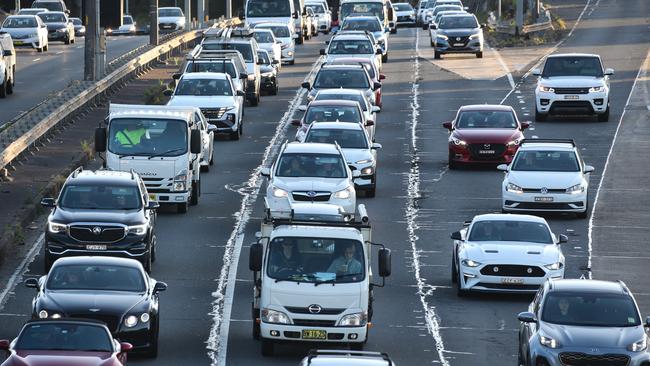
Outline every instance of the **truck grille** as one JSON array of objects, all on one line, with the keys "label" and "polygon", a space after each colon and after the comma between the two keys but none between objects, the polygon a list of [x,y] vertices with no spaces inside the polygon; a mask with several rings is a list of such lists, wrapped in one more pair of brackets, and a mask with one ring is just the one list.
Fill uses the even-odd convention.
[{"label": "truck grille", "polygon": [[[320,312],[317,313],[320,315],[337,315],[342,313],[345,309],[343,308],[322,308]],[[310,312],[308,307],[285,307],[289,312],[297,314],[314,314]]]},{"label": "truck grille", "polygon": [[165,180],[164,178],[142,178],[145,184],[148,193],[167,193],[171,192],[171,188],[173,180],[173,178],[169,178]]},{"label": "truck grille", "polygon": [[224,109],[226,108],[200,108],[202,112],[206,119],[221,119],[226,110]]},{"label": "truck grille", "polygon": [[487,265],[481,269],[481,274],[488,276],[519,277],[545,277],[545,272],[540,267],[534,266],[513,265],[503,264],[497,264],[493,265]]},{"label": "truck grille", "polygon": [[294,201],[320,202],[325,202],[329,201],[331,194],[330,192],[293,192],[292,194]]},{"label": "truck grille", "polygon": [[588,94],[589,92],[589,88],[554,88],[555,95],[556,94]]},{"label": "truck grille", "polygon": [[337,324],[335,320],[331,320],[309,319],[294,319],[293,324],[298,326],[319,327],[333,327]]},{"label": "truck grille", "polygon": [[[124,238],[125,234],[125,228],[120,226],[111,226],[89,225],[75,225],[70,227],[69,232],[71,237],[76,240],[82,242],[99,242],[110,243],[118,241]],[[98,227],[101,231],[97,234],[96,234]]]},{"label": "truck grille", "polygon": [[575,352],[562,352],[559,357],[562,365],[571,366],[627,366],[630,360],[629,356],[621,354],[588,355],[590,354]]}]

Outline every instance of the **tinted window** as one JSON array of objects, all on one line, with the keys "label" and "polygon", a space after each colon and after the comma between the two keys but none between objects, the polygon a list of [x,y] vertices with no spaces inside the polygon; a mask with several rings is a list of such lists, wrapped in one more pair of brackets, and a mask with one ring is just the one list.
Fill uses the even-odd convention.
[{"label": "tinted window", "polygon": [[32,7],[37,8],[44,8],[49,10],[50,11],[64,11],[63,7],[61,3],[55,2],[41,2],[35,1],[37,2],[32,3]]},{"label": "tinted window", "polygon": [[343,178],[347,177],[347,172],[345,162],[340,155],[326,154],[294,154],[288,153],[282,155],[277,165],[276,175],[282,177],[309,177],[332,178]]},{"label": "tinted window", "polygon": [[580,170],[578,159],[573,151],[525,151],[519,150],[514,162],[512,164],[512,170],[519,171],[545,171],[568,172],[576,172]]},{"label": "tinted window", "polygon": [[231,78],[237,78],[237,74],[234,65],[230,62],[217,62],[203,61],[199,62],[191,61],[187,64],[185,72],[210,72],[225,73],[229,74]]},{"label": "tinted window", "polygon": [[542,320],[546,322],[557,324],[579,326],[616,327],[625,327],[638,326],[641,324],[638,312],[631,297],[627,295],[592,293],[563,293],[550,293],[544,302],[542,314]]},{"label": "tinted window", "polygon": [[[475,18],[471,16],[465,17],[449,16],[447,17],[442,17],[439,24],[439,28],[444,29],[451,29],[472,28],[479,28]],[[444,10],[450,10],[449,8]]]},{"label": "tinted window", "polygon": [[394,9],[397,11],[406,11],[413,10],[412,6],[410,4],[406,3],[399,3],[397,4],[393,4]]},{"label": "tinted window", "polygon": [[142,206],[137,186],[133,185],[128,186],[120,185],[111,185],[103,184],[99,185],[83,184],[70,184],[65,186],[60,196],[59,206],[68,209],[85,209],[108,210],[131,210],[138,209]]},{"label": "tinted window", "polygon": [[354,3],[348,3],[342,4],[340,8],[341,18],[343,19],[352,14],[356,14],[371,15],[377,16],[380,20],[384,21],[384,8],[382,3],[378,2],[370,2],[366,3],[356,2]]},{"label": "tinted window", "polygon": [[245,61],[249,63],[253,62],[253,58],[252,47],[250,44],[242,43],[203,43],[203,49],[208,50],[235,50],[240,52]]},{"label": "tinted window", "polygon": [[229,80],[225,79],[193,79],[182,78],[173,95],[180,96],[231,96],[233,95]]},{"label": "tinted window", "polygon": [[33,17],[8,17],[3,24],[3,28],[32,28],[37,27],[37,20]]},{"label": "tinted window", "polygon": [[366,73],[360,68],[356,70],[341,70],[333,69],[329,70],[325,69],[320,70],[314,82],[314,87],[319,89],[338,88],[366,89],[370,87],[369,81]]},{"label": "tinted window", "polygon": [[467,111],[461,113],[456,124],[456,128],[462,129],[467,128],[496,128],[513,129],[518,127],[512,112],[508,111]]},{"label": "tinted window", "polygon": [[113,352],[112,340],[106,330],[102,327],[95,325],[90,325],[74,323],[57,323],[48,324],[32,324],[25,326],[18,338],[16,349],[21,350],[47,350],[101,352]]},{"label": "tinted window", "polygon": [[126,17],[123,17],[123,23],[124,25],[128,25],[133,24],[133,20],[132,17],[128,16],[124,16]]},{"label": "tinted window", "polygon": [[255,40],[259,43],[272,43],[274,42],[273,35],[269,32],[261,32],[257,31],[259,32],[254,32],[254,36]]},{"label": "tinted window", "polygon": [[309,132],[305,139],[305,142],[327,143],[332,144],[337,143],[341,148],[364,149],[368,147],[365,134],[362,130],[338,129],[316,129],[312,128]]},{"label": "tinted window", "polygon": [[370,78],[375,79],[376,76],[374,67],[370,63],[370,62],[363,61],[355,62],[357,61],[339,60],[335,60],[330,63],[327,64],[338,65],[355,65],[362,64],[368,73],[370,77]]},{"label": "tinted window", "polygon": [[265,65],[270,65],[271,63],[271,61],[269,57],[267,52],[258,51],[258,59]]},{"label": "tinted window", "polygon": [[602,77],[603,73],[602,66],[599,59],[595,57],[552,57],[547,59],[544,68],[542,76],[544,77],[563,76],[581,76]]},{"label": "tinted window", "polygon": [[187,126],[186,122],[182,120],[162,119],[151,119],[117,118],[110,121],[108,134],[109,136],[108,148],[111,152],[119,155],[138,156],[178,156],[184,154],[187,150]]},{"label": "tinted window", "polygon": [[48,276],[46,287],[49,290],[91,290],[108,291],[145,292],[146,288],[145,281],[141,273],[137,268],[108,265],[83,265],[68,265],[56,266]]},{"label": "tinted window", "polygon": [[527,242],[553,244],[552,236],[547,226],[543,223],[503,220],[505,221],[495,220],[488,220],[484,221],[479,221],[474,223],[469,237],[469,241],[500,241]]},{"label": "tinted window", "polygon": [[39,13],[38,15],[44,22],[49,23],[57,23],[66,22],[66,19],[64,15],[55,13],[46,12],[44,13]]},{"label": "tinted window", "polygon": [[247,4],[247,17],[291,17],[291,9],[289,0],[249,0]]},{"label": "tinted window", "polygon": [[363,111],[367,111],[367,106],[365,98],[362,94],[344,94],[324,93],[320,93],[316,96],[315,100],[345,100],[354,101],[358,102],[361,107]]},{"label": "tinted window", "polygon": [[275,37],[282,38],[286,38],[291,36],[289,28],[285,26],[260,26],[256,28],[260,28],[269,29],[274,33]]},{"label": "tinted window", "polygon": [[158,16],[161,17],[182,17],[184,16],[181,10],[179,9],[159,9],[158,12]]},{"label": "tinted window", "polygon": [[369,40],[335,40],[331,42],[328,51],[329,54],[372,54],[375,52],[373,46]]},{"label": "tinted window", "polygon": [[320,4],[310,4],[306,5],[307,8],[311,8],[316,14],[321,14],[325,13],[325,8]]},{"label": "tinted window", "polygon": [[308,124],[315,121],[318,122],[354,122],[356,123],[360,122],[362,118],[358,108],[353,106],[313,106],[308,109],[304,121]]},{"label": "tinted window", "polygon": [[381,26],[378,20],[366,19],[356,19],[348,17],[344,21],[341,30],[359,30],[364,31],[366,30],[372,32],[378,32],[382,30]]}]

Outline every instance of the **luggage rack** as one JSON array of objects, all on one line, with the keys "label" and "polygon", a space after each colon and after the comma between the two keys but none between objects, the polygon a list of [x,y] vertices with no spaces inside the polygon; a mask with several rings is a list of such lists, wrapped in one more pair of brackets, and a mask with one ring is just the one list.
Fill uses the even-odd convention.
[{"label": "luggage rack", "polygon": [[341,206],[325,203],[295,203],[292,205],[287,199],[286,206],[275,209],[271,209],[266,198],[264,198],[265,206],[265,216],[263,219],[264,223],[272,224],[275,227],[283,225],[300,225],[330,227],[342,227],[369,228],[370,224],[365,205],[359,204],[357,208],[357,215],[345,212]]}]

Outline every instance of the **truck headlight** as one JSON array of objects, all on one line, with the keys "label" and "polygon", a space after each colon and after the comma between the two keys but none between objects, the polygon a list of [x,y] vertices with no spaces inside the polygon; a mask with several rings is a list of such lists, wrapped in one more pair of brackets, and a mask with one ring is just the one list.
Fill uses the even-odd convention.
[{"label": "truck headlight", "polygon": [[347,188],[337,192],[335,192],[334,197],[338,199],[349,199],[351,196],[354,189],[355,188],[349,187]]},{"label": "truck headlight", "polygon": [[261,316],[262,321],[266,323],[283,324],[292,324],[289,318],[286,314],[282,312],[269,309],[262,309]]},{"label": "truck headlight", "polygon": [[550,270],[558,270],[562,269],[564,265],[563,264],[562,262],[558,262],[554,263],[545,265],[546,268]]},{"label": "truck headlight", "polygon": [[277,187],[273,187],[272,192],[273,192],[273,196],[277,198],[281,198],[288,197],[288,192],[285,190]]},{"label": "truck headlight", "polygon": [[549,348],[554,349],[560,348],[560,345],[558,341],[552,338],[540,335],[539,340],[541,345],[542,345]]},{"label": "truck headlight", "polygon": [[523,188],[517,185],[512,183],[508,183],[506,190],[510,192],[516,193],[520,194],[523,193]]},{"label": "truck headlight", "polygon": [[638,352],[645,351],[647,348],[647,336],[644,335],[642,339],[629,345],[627,349],[632,352]]},{"label": "truck headlight", "polygon": [[539,91],[544,92],[554,92],[554,88],[541,85],[539,87]]},{"label": "truck headlight", "polygon": [[566,189],[566,193],[571,194],[578,194],[583,193],[585,189],[583,185],[581,184],[577,184],[575,185],[570,187]]},{"label": "truck headlight", "polygon": [[127,229],[127,233],[129,234],[138,235],[142,235],[146,234],[147,230],[147,224],[140,224],[142,225],[137,225],[129,226]]},{"label": "truck headlight", "polygon": [[187,190],[187,186],[186,184],[188,176],[187,174],[187,170],[182,170],[181,172],[174,177],[174,180],[172,190],[177,192],[181,191],[185,191]]},{"label": "truck headlight", "polygon": [[57,223],[53,222],[48,222],[48,228],[49,232],[54,233],[59,233],[66,232],[67,228],[67,225]]},{"label": "truck headlight", "polygon": [[361,326],[365,326],[367,323],[367,315],[364,313],[354,313],[356,314],[351,314],[343,316],[339,322],[338,326],[344,327]]},{"label": "truck headlight", "polygon": [[594,87],[591,87],[589,90],[589,92],[602,92],[606,89],[605,88],[604,86],[598,86]]},{"label": "truck headlight", "polygon": [[470,259],[465,259],[461,261],[461,262],[463,266],[474,268],[480,266],[481,264],[480,262],[474,261]]}]

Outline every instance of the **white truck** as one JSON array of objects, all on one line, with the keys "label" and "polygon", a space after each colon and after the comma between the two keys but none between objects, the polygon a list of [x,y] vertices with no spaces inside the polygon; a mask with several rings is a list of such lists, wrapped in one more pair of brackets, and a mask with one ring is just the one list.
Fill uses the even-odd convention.
[{"label": "white truck", "polygon": [[12,39],[10,35],[6,33],[0,33],[0,98],[5,98],[8,94],[12,94],[15,83],[16,63],[16,57]]},{"label": "white truck", "polygon": [[105,152],[104,167],[113,170],[128,171],[132,169],[142,177],[148,192],[150,200],[163,204],[175,204],[179,213],[186,213],[189,205],[196,205],[201,192],[200,167],[200,159],[202,152],[202,137],[198,118],[200,111],[194,107],[176,107],[166,106],[110,104],[109,115],[95,132],[95,151]]},{"label": "white truck", "polygon": [[[344,343],[354,350],[362,350],[367,340],[373,313],[373,287],[384,286],[384,279],[391,273],[391,252],[381,244],[371,242],[371,226],[364,205],[359,205],[355,220],[338,206],[324,203],[294,203],[288,210],[271,212],[268,208],[257,241],[250,246],[249,268],[253,273],[254,284],[252,308],[253,326],[253,337],[261,341],[262,356],[273,356],[275,344],[293,342]],[[373,283],[373,272],[371,257],[373,247],[378,247],[378,275],[382,278],[381,283]]]}]

